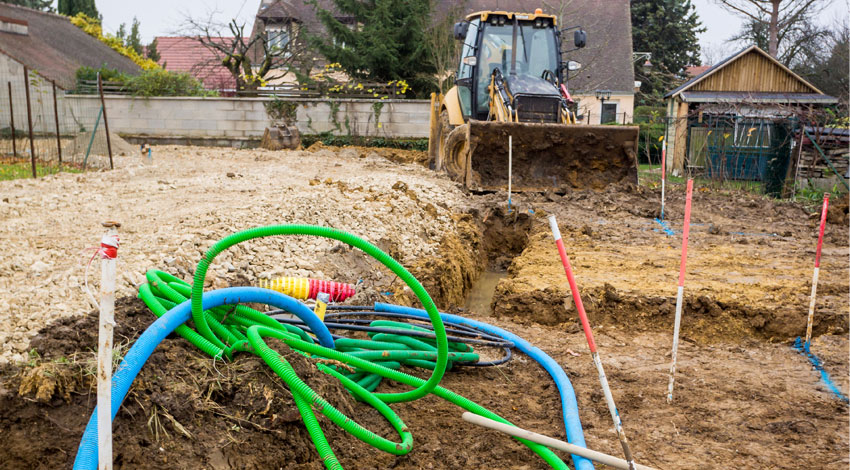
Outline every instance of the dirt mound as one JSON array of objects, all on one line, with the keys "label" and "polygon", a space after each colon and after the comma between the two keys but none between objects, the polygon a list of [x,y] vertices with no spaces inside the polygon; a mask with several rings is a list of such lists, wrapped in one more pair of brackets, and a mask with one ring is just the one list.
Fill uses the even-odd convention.
[{"label": "dirt mound", "polygon": [[[115,421],[115,465],[139,468],[151,468],[167,465],[171,468],[322,468],[296,407],[280,381],[258,357],[243,355],[230,364],[214,363],[182,338],[164,341],[142,370]],[[87,316],[62,320],[44,330],[31,342],[34,350],[31,362],[4,384],[0,398],[0,426],[9,430],[0,458],[10,468],[67,468],[71,466],[79,440],[95,401],[94,358],[97,330],[97,315],[93,312]],[[318,371],[307,358],[279,344],[274,345],[310,386],[346,414],[373,417],[371,426],[379,432],[389,431],[374,411],[355,402],[335,379]],[[123,351],[155,318],[139,300],[124,298],[116,306],[117,319],[116,342]],[[342,433],[332,425],[324,429],[330,440],[343,438]],[[22,419],[28,430],[20,428]]]},{"label": "dirt mound", "polygon": [[845,195],[838,195],[829,205],[827,219],[828,223],[847,227],[850,222],[850,206],[848,203],[848,195],[844,194]]},{"label": "dirt mound", "polygon": [[[758,338],[771,341],[788,341],[801,334],[801,326],[806,324],[806,311],[798,308],[772,309],[720,301],[704,295],[686,295],[684,299],[682,336],[706,344],[721,341],[733,341],[748,338]],[[643,296],[617,291],[613,286],[607,284],[601,287],[580,289],[582,300],[592,325],[612,325],[636,331],[672,330],[675,310],[675,297]],[[507,279],[497,285],[493,309],[495,315],[534,321],[546,325],[570,324],[569,328],[579,331],[578,316],[570,293],[550,287],[529,292],[515,293],[511,291],[512,283]],[[843,334],[848,328],[846,315],[827,312],[814,316],[814,334]]]},{"label": "dirt mound", "polygon": [[396,163],[414,163],[427,166],[428,158],[427,152],[416,150],[411,150],[383,147],[368,147],[349,145],[341,147],[325,145],[321,141],[317,141],[308,147],[306,150],[314,153],[323,150],[345,153],[351,153],[360,158],[366,158],[369,154],[374,154]]},{"label": "dirt mound", "polygon": [[[215,363],[180,337],[172,335],[159,346],[140,373],[115,420],[115,468],[324,469],[286,386],[258,357],[241,353],[231,363]],[[4,442],[0,454],[4,468],[70,468],[82,433],[96,400],[93,361],[97,330],[95,311],[85,316],[61,320],[42,330],[33,341],[34,352],[30,364],[3,367],[0,384],[0,427]],[[460,419],[461,410],[445,401],[431,398],[392,406],[414,434],[414,450],[406,456],[396,457],[367,446],[320,416],[321,427],[345,468],[518,468],[537,457],[514,441],[491,431],[470,432],[467,424]],[[481,383],[506,380],[509,385],[490,392],[484,404],[512,419],[530,419],[544,427],[546,432],[563,437],[559,416],[541,403],[558,403],[557,392],[540,370],[510,364],[498,370],[475,368],[453,372],[444,379],[443,385],[473,399],[480,399]],[[338,381],[316,369],[312,361],[275,341],[268,342],[291,363],[301,378],[336,407],[375,433],[395,440],[395,432],[375,410],[351,398]],[[137,298],[121,298],[116,305],[116,342],[123,351],[155,318]],[[73,387],[21,387],[29,383],[48,384],[57,370],[63,374],[59,380]],[[379,391],[398,392],[408,388],[395,383],[384,383]],[[515,405],[503,410],[497,406],[508,403]],[[533,392],[524,397],[518,391]]]}]

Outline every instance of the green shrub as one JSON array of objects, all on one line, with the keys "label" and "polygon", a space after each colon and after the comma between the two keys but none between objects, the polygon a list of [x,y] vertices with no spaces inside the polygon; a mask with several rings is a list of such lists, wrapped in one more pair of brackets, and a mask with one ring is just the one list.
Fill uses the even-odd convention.
[{"label": "green shrub", "polygon": [[104,65],[97,69],[92,67],[84,66],[77,69],[75,76],[77,82],[84,81],[92,81],[97,80],[97,74],[100,73],[103,81],[112,82],[118,82],[122,83],[126,81],[127,75],[122,73],[115,69],[108,68]]},{"label": "green shrub", "polygon": [[125,83],[125,89],[135,96],[151,97],[162,96],[216,96],[217,92],[204,89],[202,83],[187,73],[180,73],[159,69],[144,70],[140,75],[128,77]]}]

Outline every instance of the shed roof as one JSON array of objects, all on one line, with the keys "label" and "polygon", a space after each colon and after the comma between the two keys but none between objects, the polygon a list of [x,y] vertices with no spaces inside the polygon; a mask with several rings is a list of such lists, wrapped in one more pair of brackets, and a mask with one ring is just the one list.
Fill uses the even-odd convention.
[{"label": "shed roof", "polygon": [[67,17],[0,2],[0,16],[27,23],[28,29],[27,34],[18,34],[7,32],[0,32],[0,51],[35,71],[45,78],[55,81],[60,88],[67,89],[75,88],[75,71],[82,66],[97,68],[103,66],[116,69],[123,73],[136,74],[141,71],[140,67],[128,58],[117,52],[72,24]]},{"label": "shed roof", "polygon": [[703,91],[684,91],[680,93],[682,101],[690,103],[699,103],[703,102],[712,103],[758,103],[797,104],[832,104],[837,103],[838,99],[824,94],[810,93],[787,93],[765,92],[725,92]]},{"label": "shed roof", "polygon": [[[797,92],[804,89],[811,93],[823,95],[821,91],[792,71],[767,53],[756,46],[752,45],[724,59],[665,95],[665,98],[673,97],[693,88],[700,88],[699,91],[736,92],[742,92],[746,91],[755,93],[762,92]],[[764,71],[754,71],[746,76],[757,85],[750,90],[715,89],[709,90],[702,89],[699,85],[705,83],[713,77],[722,74],[724,70],[734,67],[736,63],[740,63],[746,57],[751,55],[758,57],[768,64],[768,68],[772,71],[787,74],[790,79],[787,83],[793,83],[794,87],[786,86],[787,90],[769,90],[761,89],[765,84],[764,77],[758,75]]]}]

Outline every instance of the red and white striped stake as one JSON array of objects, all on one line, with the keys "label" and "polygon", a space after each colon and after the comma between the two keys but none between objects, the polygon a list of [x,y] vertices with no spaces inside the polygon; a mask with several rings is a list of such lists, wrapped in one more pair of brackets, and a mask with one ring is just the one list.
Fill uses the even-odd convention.
[{"label": "red and white striped stake", "polygon": [[827,215],[829,198],[829,194],[825,194],[823,202],[818,241],[817,245],[815,262],[812,281],[812,287],[808,314],[805,345],[807,351],[809,348],[811,339],[817,286],[819,274],[819,269],[825,226]]},{"label": "red and white striped stake", "polygon": [[677,355],[682,309],[683,293],[686,265],[688,237],[689,237],[689,226],[693,186],[693,180],[689,179],[687,183],[687,191],[683,229],[682,250],[679,276],[678,281],[677,295],[674,326],[674,330],[672,354],[672,360],[667,395],[667,402],[671,403],[673,399],[674,376],[676,371]]},{"label": "red and white striped stake", "polygon": [[664,219],[665,192],[666,174],[666,139],[664,139],[662,143],[661,175],[661,207],[660,220],[663,221]]},{"label": "red and white striped stake", "polygon": [[566,275],[591,354],[594,363],[597,369],[604,396],[618,436],[623,449],[626,461],[630,470],[635,470],[635,464],[622,425],[601,361],[597,352],[595,341],[589,323],[571,267],[568,257],[566,253],[560,231],[554,215],[549,215],[549,222]]},{"label": "red and white striped stake", "polygon": [[98,251],[101,255],[102,272],[98,348],[97,403],[98,417],[97,421],[98,439],[98,470],[111,470],[113,465],[112,439],[111,402],[113,334],[114,324],[114,311],[116,276],[116,262],[119,240],[117,228],[121,225],[115,222],[106,222],[102,224],[107,228],[107,232],[102,238],[100,247]]}]

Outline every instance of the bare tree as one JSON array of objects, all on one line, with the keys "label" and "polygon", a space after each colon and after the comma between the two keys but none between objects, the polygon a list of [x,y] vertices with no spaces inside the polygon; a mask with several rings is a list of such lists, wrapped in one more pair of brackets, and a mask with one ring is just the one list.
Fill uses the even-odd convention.
[{"label": "bare tree", "polygon": [[285,40],[256,27],[254,32],[245,35],[245,23],[232,18],[226,25],[215,22],[212,13],[206,20],[200,20],[190,17],[185,18],[183,32],[187,32],[205,48],[214,54],[215,59],[206,64],[198,64],[197,67],[223,66],[230,72],[236,83],[236,91],[255,92],[262,85],[267,74],[273,70],[291,70],[305,54],[307,48],[299,33],[300,29],[296,23],[290,28]]},{"label": "bare tree", "polygon": [[437,17],[426,30],[425,38],[428,44],[428,53],[436,71],[436,80],[440,93],[446,93],[448,80],[451,75],[451,71],[456,68],[461,43],[453,38],[452,31],[453,23],[462,20],[462,8],[458,5],[451,6],[446,12],[438,13],[442,2],[431,0],[431,13]]},{"label": "bare tree", "polygon": [[748,20],[766,26],[768,38],[768,53],[776,59],[779,51],[780,33],[796,25],[808,15],[814,16],[829,4],[832,0],[714,0],[717,4]]}]

